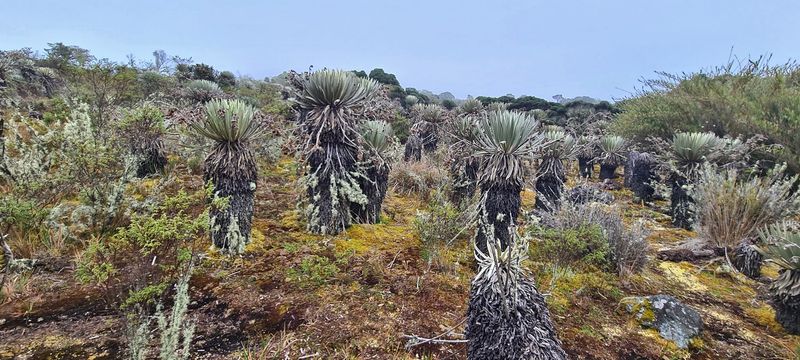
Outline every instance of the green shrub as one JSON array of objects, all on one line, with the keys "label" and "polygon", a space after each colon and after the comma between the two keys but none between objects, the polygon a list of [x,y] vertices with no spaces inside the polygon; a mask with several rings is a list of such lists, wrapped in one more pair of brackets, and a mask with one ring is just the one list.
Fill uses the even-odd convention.
[{"label": "green shrub", "polygon": [[450,245],[460,237],[465,238],[469,235],[469,231],[464,231],[469,221],[465,212],[459,209],[445,199],[444,194],[440,191],[435,191],[428,203],[427,211],[418,211],[416,216],[413,222],[413,226],[419,237],[422,245],[421,253],[424,259],[429,262],[436,261],[442,250]]},{"label": "green shrub", "polygon": [[291,268],[287,270],[287,281],[294,283],[303,288],[320,286],[327,283],[336,277],[339,273],[339,269],[336,263],[331,261],[329,258],[316,255],[309,255],[304,258],[299,265]]},{"label": "green shrub", "polygon": [[539,241],[534,241],[530,251],[532,260],[555,263],[561,266],[573,266],[582,265],[602,269],[608,269],[611,256],[611,250],[600,226],[596,225],[587,225],[571,229],[561,229],[543,228],[536,231],[532,234]]},{"label": "green shrub", "polygon": [[51,100],[48,105],[48,109],[43,113],[42,119],[46,125],[57,124],[62,124],[67,121],[68,121],[71,114],[71,110],[69,106],[66,101],[62,98],[58,97]]},{"label": "green shrub", "polygon": [[[574,203],[565,198],[561,200],[561,206],[553,212],[545,213],[541,221],[542,225],[558,233],[563,233],[567,231],[584,231],[588,228],[599,227],[603,239],[607,244],[608,249],[607,256],[608,265],[603,269],[616,271],[617,274],[622,276],[640,271],[647,264],[647,257],[650,247],[646,239],[649,234],[641,220],[628,228],[623,223],[621,214],[616,207],[602,205],[598,203],[588,203],[584,204]],[[542,228],[533,228],[537,231],[542,231]]]},{"label": "green shrub", "polygon": [[[175,286],[175,294],[172,308],[169,313],[165,313],[162,302],[156,306],[155,317],[157,324],[156,328],[159,340],[159,347],[158,360],[184,360],[189,358],[192,342],[194,337],[196,322],[187,316],[188,306],[190,302],[189,289],[189,283],[194,268],[191,262],[180,276]],[[134,360],[141,360],[153,358],[150,354],[150,329],[152,321],[146,310],[136,304],[135,310],[127,314],[127,337],[129,357]],[[166,288],[166,282],[163,287],[159,286],[146,288],[139,292],[140,296],[149,295],[158,291],[163,292]]]},{"label": "green shrub", "polygon": [[396,111],[395,115],[389,122],[391,125],[395,135],[400,143],[405,143],[409,136],[410,132],[411,124],[409,120],[400,113]]},{"label": "green shrub", "polygon": [[141,289],[137,290],[130,290],[128,296],[119,307],[123,310],[126,310],[132,308],[137,305],[144,305],[144,306],[152,304],[159,299],[167,288],[169,284],[165,282],[148,285]]},{"label": "green shrub", "polygon": [[757,134],[766,135],[768,143],[786,146],[782,152],[775,154],[759,154],[758,156],[787,162],[791,171],[796,173],[800,168],[800,139],[796,135],[800,130],[800,65],[793,63],[776,66],[768,64],[768,57],[734,63],[701,73],[676,75],[661,73],[659,78],[645,81],[643,89],[637,96],[621,102],[622,111],[613,125],[614,131],[628,138],[641,142],[651,135],[668,140],[677,132],[712,132],[718,136],[725,136],[749,138]]},{"label": "green shrub", "polygon": [[[195,241],[203,238],[208,228],[208,218],[206,214],[198,214],[196,210],[201,203],[201,209],[206,207],[205,202],[206,191],[199,191],[190,195],[182,191],[176,195],[167,197],[154,209],[153,213],[133,216],[129,225],[120,228],[110,237],[95,238],[77,258],[75,276],[82,283],[99,285],[107,288],[110,302],[120,300],[123,306],[128,307],[154,299],[159,288],[172,279],[176,271],[190,261],[195,247]],[[123,299],[114,298],[126,295],[111,292],[109,287],[118,282],[126,284],[127,296]]]}]

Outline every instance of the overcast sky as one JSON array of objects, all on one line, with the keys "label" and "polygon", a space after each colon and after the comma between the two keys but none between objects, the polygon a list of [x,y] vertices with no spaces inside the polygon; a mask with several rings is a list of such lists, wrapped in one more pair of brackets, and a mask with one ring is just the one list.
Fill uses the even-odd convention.
[{"label": "overcast sky", "polygon": [[679,1],[417,1],[413,0],[259,1],[149,1],[69,1],[5,0],[0,4],[3,14],[0,24],[0,49],[33,48],[41,51],[48,42],[61,42],[90,49],[94,55],[123,61],[128,53],[147,59],[155,48],[212,65],[217,69],[256,77],[273,76],[287,69],[305,70],[308,66],[368,70],[378,66],[397,76],[402,85],[437,92],[450,91],[461,99],[467,95],[533,95],[549,99],[557,93],[569,97],[584,95],[606,99],[621,98],[636,87],[641,77],[652,77],[654,71],[689,72],[726,63],[731,52],[741,57],[772,53],[775,64],[800,55],[800,1],[693,0]]}]

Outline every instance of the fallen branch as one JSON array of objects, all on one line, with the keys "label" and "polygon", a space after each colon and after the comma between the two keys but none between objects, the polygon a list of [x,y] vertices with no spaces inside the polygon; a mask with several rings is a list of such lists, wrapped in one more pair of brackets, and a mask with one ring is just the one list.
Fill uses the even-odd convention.
[{"label": "fallen branch", "polygon": [[404,337],[409,339],[405,347],[408,349],[412,347],[424,344],[445,344],[462,343],[466,343],[469,341],[465,339],[443,339],[425,338],[414,335],[404,335]]},{"label": "fallen branch", "polygon": [[413,334],[409,335],[403,335],[403,337],[408,339],[408,340],[405,346],[406,349],[425,344],[447,344],[462,343],[466,343],[469,341],[466,339],[442,339],[445,335],[452,334],[452,330],[461,325],[465,322],[467,318],[465,316],[461,321],[449,328],[444,332],[431,338],[426,338],[418,336]]}]

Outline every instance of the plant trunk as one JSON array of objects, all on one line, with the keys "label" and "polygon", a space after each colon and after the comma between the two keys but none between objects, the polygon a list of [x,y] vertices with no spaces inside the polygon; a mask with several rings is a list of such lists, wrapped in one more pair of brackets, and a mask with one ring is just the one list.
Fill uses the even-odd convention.
[{"label": "plant trunk", "polygon": [[422,141],[418,134],[411,134],[408,138],[405,145],[404,152],[404,161],[408,162],[411,161],[420,161],[422,156],[422,147],[423,149]]},{"label": "plant trunk", "polygon": [[230,253],[239,254],[244,251],[244,246],[248,244],[250,240],[250,236],[253,212],[254,196],[254,191],[242,191],[237,193],[223,194],[219,196],[229,197],[229,206],[225,209],[220,209],[212,208],[209,213],[210,217],[212,239],[215,246]]},{"label": "plant trunk", "polygon": [[535,183],[536,198],[535,205],[535,209],[549,212],[559,207],[561,198],[564,188],[563,178],[555,174],[544,174],[538,177]]},{"label": "plant trunk", "polygon": [[671,207],[672,225],[686,229],[691,229],[693,219],[693,200],[689,195],[685,187],[688,183],[688,181],[685,177],[675,174],[671,182],[672,193],[671,194]]},{"label": "plant trunk", "polygon": [[[794,335],[800,335],[800,295],[788,295],[776,296],[773,294],[772,304],[776,312],[776,321],[781,324],[787,333]],[[796,288],[800,282],[800,270],[783,270],[778,278],[774,282],[784,282],[784,285],[792,284]],[[784,289],[784,291],[790,291],[790,289]]]},{"label": "plant trunk", "polygon": [[654,158],[647,153],[630,152],[625,168],[625,186],[631,188],[635,196],[643,201],[652,201],[655,193],[655,190],[651,183],[658,180],[655,170],[656,163]]},{"label": "plant trunk", "polygon": [[618,166],[616,165],[605,164],[601,163],[600,174],[600,180],[610,179],[614,179],[616,176],[616,170]]},{"label": "plant trunk", "polygon": [[141,159],[136,172],[136,177],[143,178],[152,175],[164,173],[163,172],[168,159],[157,149],[150,149],[138,155]]},{"label": "plant trunk", "polygon": [[426,153],[434,153],[438,145],[438,126],[430,124],[424,127],[422,139],[423,139],[423,148]]},{"label": "plant trunk", "polygon": [[482,204],[479,213],[479,225],[475,240],[477,248],[483,253],[487,253],[487,240],[493,239],[486,233],[490,227],[493,226],[493,238],[499,241],[502,249],[506,249],[511,240],[510,227],[515,221],[519,213],[521,204],[521,198],[520,193],[522,189],[521,185],[505,184],[498,184],[493,186],[484,184],[481,188],[482,192]]},{"label": "plant trunk", "polygon": [[359,178],[358,182],[361,190],[367,198],[367,204],[364,205],[356,203],[351,203],[351,215],[354,222],[364,224],[375,224],[380,222],[380,218],[382,203],[386,195],[388,187],[388,175],[390,170],[388,166],[376,166],[372,165],[366,169],[364,177]]},{"label": "plant trunk", "polygon": [[468,340],[467,359],[472,360],[537,360],[541,359],[558,360],[567,358],[550,318],[543,296],[539,293],[530,279],[523,277],[516,283],[516,294],[503,294],[495,292],[496,287],[485,284],[473,284],[470,293],[465,336]]},{"label": "plant trunk", "polygon": [[[308,220],[307,228],[312,233],[334,235],[344,231],[351,223],[351,202],[362,197],[361,190],[356,179],[351,176],[357,169],[355,158],[355,149],[347,145],[328,143],[308,157],[308,163],[312,172],[308,175],[312,179],[307,179],[309,183],[307,190],[307,196],[311,204],[306,213]],[[366,199],[362,199],[358,202],[366,203]]]},{"label": "plant trunk", "polygon": [[[257,180],[257,167],[251,150],[240,144],[228,144],[229,148],[225,153],[229,156],[227,163],[215,168],[214,163],[207,158],[204,166],[206,182],[211,181],[214,187],[214,196],[220,198],[228,198],[228,205],[225,209],[213,207],[209,210],[211,236],[214,245],[229,253],[238,254],[244,251],[244,246],[249,243],[254,206],[254,197]],[[237,163],[244,163],[245,171],[226,171],[226,168],[238,168]]]},{"label": "plant trunk", "polygon": [[578,157],[579,173],[580,177],[585,178],[591,178],[593,169],[593,163],[591,157]]},{"label": "plant trunk", "polygon": [[451,167],[452,191],[450,195],[450,199],[453,204],[460,207],[473,196],[477,187],[478,172],[480,163],[472,158],[466,157],[454,162]]},{"label": "plant trunk", "polygon": [[761,265],[763,258],[761,254],[756,250],[754,249],[749,241],[744,241],[735,248],[733,256],[731,260],[733,267],[746,276],[752,279],[758,279],[761,275]]}]

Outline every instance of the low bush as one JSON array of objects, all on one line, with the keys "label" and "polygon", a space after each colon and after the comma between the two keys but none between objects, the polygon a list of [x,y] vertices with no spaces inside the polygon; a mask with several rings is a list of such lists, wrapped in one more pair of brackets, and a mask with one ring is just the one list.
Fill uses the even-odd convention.
[{"label": "low bush", "polygon": [[[627,229],[623,223],[621,214],[616,207],[608,206],[598,203],[589,203],[583,204],[562,200],[562,205],[554,211],[546,214],[540,219],[541,225],[550,229],[544,231],[556,231],[563,239],[568,231],[584,231],[584,236],[587,236],[586,229],[596,227],[600,229],[602,237],[607,244],[608,251],[606,252],[608,265],[606,269],[612,269],[620,275],[624,275],[640,271],[647,264],[647,254],[649,250],[649,244],[646,239],[649,233],[640,221]],[[586,244],[581,246],[590,249],[595,249],[597,245],[590,245],[596,241],[590,237],[583,240]],[[584,258],[580,251],[570,255],[574,258]]]},{"label": "low bush", "polygon": [[399,194],[407,196],[410,195],[415,195],[427,201],[434,190],[440,190],[445,187],[449,180],[447,172],[425,156],[421,161],[413,162],[399,162],[394,165],[389,175],[389,187]]},{"label": "low bush", "polygon": [[422,255],[424,259],[430,263],[439,262],[441,253],[443,249],[449,246],[458,239],[467,239],[471,234],[468,228],[468,224],[470,219],[468,213],[459,209],[446,200],[441,191],[436,191],[430,200],[426,211],[419,211],[413,222],[413,225],[420,239],[422,246]]},{"label": "low bush", "polygon": [[721,170],[709,165],[700,170],[699,179],[690,192],[695,201],[695,209],[697,220],[697,231],[703,239],[717,246],[731,248],[735,247],[743,241],[750,240],[757,235],[758,229],[800,213],[800,198],[792,193],[793,184],[798,180],[797,176],[785,176],[786,166],[782,165],[772,169],[765,177],[751,176],[737,170]]},{"label": "low bush", "polygon": [[339,274],[339,268],[335,262],[326,257],[315,255],[309,255],[301,260],[300,264],[287,270],[287,280],[303,288],[315,287],[323,285],[329,282]]},{"label": "low bush", "polygon": [[[191,260],[196,248],[195,240],[203,238],[208,228],[208,217],[198,213],[197,209],[205,209],[205,190],[191,195],[181,191],[176,196],[167,197],[151,214],[133,215],[129,226],[119,228],[115,234],[109,237],[96,238],[77,256],[75,275],[81,283],[98,285],[104,288],[108,303],[121,303],[127,308],[136,305],[144,305],[159,296],[162,284],[171,280],[178,269]],[[118,283],[126,284],[125,288],[117,288]]]},{"label": "low bush", "polygon": [[609,268],[610,251],[609,244],[603,233],[603,229],[596,225],[583,225],[576,228],[560,229],[544,228],[534,232],[533,236],[538,239],[531,248],[530,259],[546,262],[551,262],[561,266],[587,265],[595,268],[604,270]]},{"label": "low bush", "polygon": [[612,125],[615,132],[640,143],[653,136],[668,140],[677,132],[712,132],[720,137],[725,136],[749,138],[759,134],[764,135],[768,144],[783,144],[783,151],[775,154],[768,153],[754,154],[755,158],[784,161],[788,163],[791,171],[797,173],[800,168],[800,139],[796,135],[800,127],[800,84],[797,80],[800,73],[800,65],[794,62],[778,65],[769,64],[769,56],[755,59],[734,60],[723,66],[696,73],[674,74],[660,73],[658,78],[645,80],[641,90],[632,98],[619,102],[622,111]]}]

